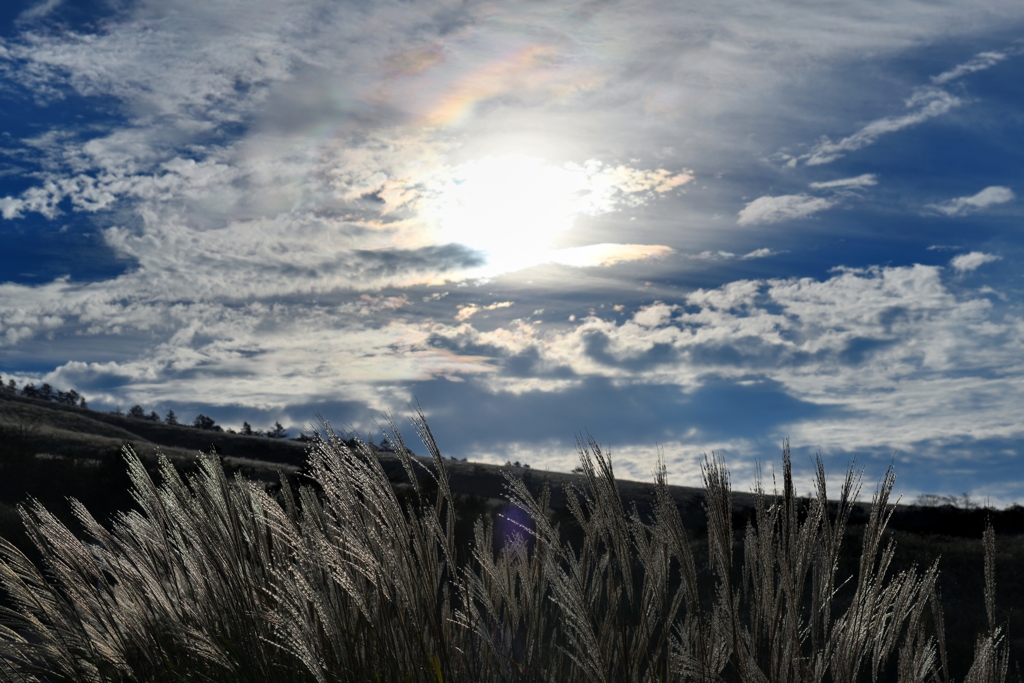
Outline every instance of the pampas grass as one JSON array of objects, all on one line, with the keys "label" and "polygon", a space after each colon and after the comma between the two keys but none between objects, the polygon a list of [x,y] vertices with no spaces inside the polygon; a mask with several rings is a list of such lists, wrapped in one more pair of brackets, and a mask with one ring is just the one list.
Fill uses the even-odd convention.
[{"label": "pampas grass", "polygon": [[[124,452],[138,509],[119,514],[108,530],[76,502],[72,510],[86,532],[79,538],[38,503],[20,510],[28,533],[44,560],[37,568],[12,544],[0,539],[0,584],[8,599],[0,611],[0,681],[226,681],[593,682],[718,681],[767,682],[948,681],[941,610],[936,591],[938,564],[896,573],[890,571],[895,545],[884,542],[894,476],[891,469],[875,489],[855,575],[840,576],[840,551],[862,482],[850,469],[834,501],[829,499],[823,465],[818,460],[815,496],[802,506],[794,493],[788,445],[782,455],[782,491],[768,494],[758,482],[754,518],[741,535],[734,530],[729,472],[714,454],[704,461],[707,549],[690,537],[669,495],[664,464],[657,464],[652,512],[646,517],[619,497],[611,461],[593,440],[579,443],[582,486],[568,491],[568,508],[582,535],[572,544],[553,519],[547,488],[534,496],[522,480],[508,475],[508,498],[520,512],[518,532],[498,539],[490,519],[477,519],[471,558],[461,562],[455,534],[456,506],[440,453],[422,414],[413,421],[430,458],[426,465],[412,455],[392,422],[388,437],[405,470],[411,488],[399,494],[368,444],[348,445],[325,424],[309,449],[309,483],[294,489],[286,480],[278,497],[240,477],[228,480],[214,455],[200,456],[197,472],[184,478],[163,458],[157,486],[132,450]],[[1002,683],[1009,661],[1004,631],[995,620],[994,534],[985,535],[987,632],[978,635],[975,660],[965,682]]]}]

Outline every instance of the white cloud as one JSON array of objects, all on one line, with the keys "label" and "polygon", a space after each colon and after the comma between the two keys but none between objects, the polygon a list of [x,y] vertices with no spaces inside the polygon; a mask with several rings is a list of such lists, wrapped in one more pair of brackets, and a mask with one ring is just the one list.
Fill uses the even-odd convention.
[{"label": "white cloud", "polygon": [[975,251],[966,254],[962,254],[955,257],[950,261],[950,265],[958,272],[963,273],[972,271],[985,264],[1000,260],[1001,256]]},{"label": "white cloud", "polygon": [[853,177],[821,182],[813,182],[809,184],[809,188],[816,189],[854,190],[877,185],[877,174],[863,174],[858,176]]},{"label": "white cloud", "polygon": [[760,197],[748,203],[738,214],[738,225],[754,225],[764,223],[774,223],[787,220],[804,218],[832,207],[836,202],[831,199],[816,197],[805,194],[796,195],[768,196]]},{"label": "white cloud", "polygon": [[[783,428],[801,436],[799,443],[845,450],[870,447],[909,448],[920,441],[961,436],[980,439],[1012,435],[1024,437],[1013,408],[1024,393],[1024,319],[995,312],[987,299],[955,296],[942,283],[942,268],[927,266],[841,270],[825,281],[809,279],[738,281],[717,289],[696,291],[686,299],[684,308],[660,302],[640,309],[631,319],[620,323],[593,317],[568,332],[541,332],[532,328],[518,330],[515,343],[505,347],[513,354],[532,347],[551,365],[571,368],[579,376],[597,375],[635,383],[672,384],[692,390],[713,378],[768,378],[786,388],[790,395],[809,404],[843,408],[835,417],[788,424]],[[608,360],[601,360],[588,353],[588,339],[597,334],[608,340],[603,348]],[[659,346],[674,350],[670,362],[643,364],[642,360]],[[497,343],[495,333],[471,333],[474,343]],[[1000,367],[999,382],[989,376],[992,367]]]},{"label": "white cloud", "polygon": [[[77,106],[79,96],[111,104],[110,118],[50,129],[33,139],[3,142],[34,187],[0,201],[5,220],[70,211],[94,214],[108,246],[131,265],[122,275],[93,283],[58,280],[38,286],[0,285],[0,345],[13,345],[36,365],[63,363],[53,375],[111,402],[192,401],[197,395],[225,405],[284,405],[345,397],[378,408],[401,407],[410,397],[409,382],[466,376],[499,391],[563,391],[587,378],[697,390],[716,377],[738,382],[763,377],[805,402],[842,407],[854,415],[794,429],[804,443],[897,446],[930,435],[1015,433],[1016,417],[999,408],[980,416],[955,401],[1005,402],[1020,393],[1021,322],[990,316],[987,299],[958,298],[942,286],[943,269],[913,268],[840,272],[826,280],[744,280],[672,300],[648,282],[664,303],[644,306],[620,323],[592,315],[567,329],[521,321],[483,331],[456,307],[470,288],[428,303],[436,318],[421,317],[420,297],[387,289],[462,280],[477,264],[466,250],[445,249],[422,215],[429,201],[444,193],[453,171],[488,157],[525,154],[581,179],[585,200],[564,215],[584,219],[696,193],[689,168],[722,168],[751,150],[748,135],[755,114],[786,111],[793,84],[835,79],[866,54],[895,55],[946,39],[968,24],[974,36],[1024,19],[1024,5],[1009,0],[912,2],[764,5],[755,13],[729,3],[703,5],[699,21],[666,0],[635,6],[572,1],[518,5],[508,12],[477,2],[374,2],[362,8],[324,0],[168,0],[137,3],[93,33],[33,30],[0,41],[0,74],[51,107]],[[605,220],[591,245],[582,233],[544,253],[545,260],[577,267],[659,258],[672,252],[652,229],[675,236],[686,218],[653,228],[637,210],[637,222]],[[879,118],[837,142],[823,141],[802,161],[821,164],[958,107],[960,99],[933,87],[917,91],[900,114]],[[798,194],[754,199],[738,215],[744,226],[803,218],[832,207],[849,191],[872,186],[875,174],[811,184],[827,197]],[[500,356],[536,350],[543,368],[571,369],[570,377],[503,377]],[[581,287],[617,296],[637,285],[605,270]],[[995,62],[984,54],[935,78],[940,86]],[[754,259],[779,253],[763,247],[742,256],[724,249],[701,258]],[[666,132],[688,131],[671,155],[659,156]],[[565,314],[555,300],[523,303],[544,306],[552,320]],[[1006,369],[1003,385],[983,376],[991,366]],[[106,362],[113,338],[122,358]],[[658,166],[624,159],[669,159]],[[679,444],[680,453],[714,444]],[[836,113],[818,108],[807,117],[830,117]],[[494,359],[466,349],[494,348]],[[594,339],[608,338],[598,357]]]},{"label": "white cloud", "polygon": [[759,248],[740,257],[742,259],[746,260],[764,258],[778,255],[783,253],[787,253],[785,250],[779,251],[768,248]]},{"label": "white cloud", "polygon": [[0,214],[5,219],[9,220],[22,217],[25,204],[25,200],[9,197],[0,198]]},{"label": "white cloud", "polygon": [[22,21],[29,21],[40,18],[50,13],[62,4],[64,0],[43,0],[43,1],[23,11],[18,18]]},{"label": "white cloud", "polygon": [[995,205],[1009,202],[1015,199],[1015,194],[1009,188],[1002,186],[989,186],[972,196],[955,198],[940,204],[931,204],[926,207],[948,216],[960,216]]},{"label": "white cloud", "polygon": [[[189,403],[200,395],[209,403],[274,408],[337,397],[337,387],[346,386],[345,397],[378,411],[403,405],[412,398],[409,382],[441,378],[475,378],[497,395],[569,391],[587,378],[604,378],[624,386],[675,386],[690,393],[711,382],[770,381],[804,405],[832,406],[837,412],[779,425],[795,442],[823,449],[909,448],[928,439],[1023,437],[1012,407],[1024,399],[1024,319],[995,311],[988,298],[952,293],[944,284],[942,267],[911,267],[838,270],[828,279],[742,280],[690,293],[684,300],[645,304],[626,319],[591,316],[566,328],[538,326],[520,320],[487,331],[473,327],[468,319],[451,324],[395,316],[414,307],[408,297],[364,293],[343,304],[238,303],[162,301],[133,295],[134,281],[125,281],[120,299],[109,299],[102,288],[63,280],[34,288],[0,284],[0,339],[16,345],[50,330],[59,336],[49,346],[87,354],[91,337],[106,346],[114,333],[125,357],[117,362],[76,360],[61,365],[44,380],[85,391],[93,405]],[[571,369],[570,378],[503,376],[502,357],[535,352],[540,367]],[[673,440],[671,450],[700,452],[712,442],[697,434]],[[957,257],[950,266],[962,273],[994,258],[977,252]],[[601,356],[594,353],[593,339],[605,339]],[[509,303],[475,305],[477,311]]]},{"label": "white cloud", "polygon": [[903,115],[883,118],[872,121],[851,135],[835,142],[825,137],[811,149],[810,153],[801,157],[810,166],[827,164],[844,156],[848,152],[855,151],[875,143],[879,137],[911,127],[945,114],[962,103],[961,99],[937,88],[920,88],[905,103],[905,107],[912,111]]},{"label": "white cloud", "polygon": [[687,258],[706,261],[723,261],[735,259],[748,260],[764,258],[788,252],[785,250],[778,251],[767,248],[760,248],[739,256],[735,253],[722,250],[714,251],[708,250],[695,254],[683,255]]},{"label": "white cloud", "polygon": [[663,326],[669,322],[672,314],[679,307],[657,302],[642,308],[633,316],[633,321],[639,325],[652,329]]},{"label": "white cloud", "polygon": [[623,244],[609,244],[605,243],[585,246],[550,250],[545,255],[547,262],[576,267],[591,267],[606,266],[625,262],[661,259],[674,252],[673,248],[662,245]]},{"label": "white cloud", "polygon": [[965,75],[990,68],[998,63],[1007,59],[1008,55],[1003,52],[988,51],[980,53],[967,62],[958,65],[938,75],[931,78],[932,83],[936,85],[942,85],[960,78]]},{"label": "white cloud", "polygon": [[[988,69],[1007,58],[1007,53],[990,51],[981,53],[964,63],[931,78],[932,87],[918,87],[904,103],[909,112],[903,115],[883,117],[869,122],[854,133],[835,142],[827,137],[822,138],[807,154],[789,158],[790,166],[802,161],[811,166],[828,164],[852,152],[873,144],[882,136],[915,126],[942,115],[963,104],[963,100],[938,87],[968,74]],[[825,183],[811,183],[812,188],[838,187],[841,181],[834,181],[837,185]],[[875,178],[869,174],[851,180]]]},{"label": "white cloud", "polygon": [[[205,402],[216,405],[247,405],[262,409],[312,401],[336,401],[338,387],[345,386],[345,400],[362,401],[378,412],[405,404],[413,397],[401,387],[402,383],[441,377],[462,377],[492,373],[496,368],[487,357],[456,353],[432,346],[433,325],[375,318],[353,317],[348,306],[307,306],[300,310],[257,304],[236,308],[217,305],[151,306],[153,325],[149,339],[135,345],[130,337],[118,342],[126,351],[134,347],[138,352],[117,361],[64,363],[46,376],[46,381],[83,390],[92,404],[118,404],[129,391],[133,401],[145,404]],[[111,378],[117,379],[115,392],[108,389]],[[403,304],[381,301],[384,307]],[[175,381],[186,375],[189,382]]]},{"label": "white cloud", "polygon": [[[480,252],[488,263],[473,275],[491,276],[549,262],[584,266],[603,265],[665,253],[668,247],[605,243],[567,249],[552,249],[553,240],[573,229],[581,216],[596,216],[643,205],[692,181],[694,176],[690,171],[645,170],[623,165],[606,165],[597,160],[559,165],[548,164],[544,159],[513,154],[500,156],[489,156],[453,167],[442,167],[427,181],[423,190],[408,187],[401,199],[417,212],[425,230],[439,243],[459,243]],[[386,209],[393,212],[404,207],[397,205]]]},{"label": "white cloud", "polygon": [[[689,393],[712,381],[772,381],[803,405],[836,409],[804,421],[799,411],[773,435],[828,452],[883,448],[914,452],[919,444],[954,439],[1024,438],[1013,407],[1024,398],[1024,319],[995,312],[987,299],[955,296],[943,284],[941,267],[914,266],[841,270],[825,281],[806,279],[738,281],[716,289],[696,291],[679,305],[658,302],[640,309],[622,323],[592,316],[568,331],[544,331],[522,323],[510,329],[481,332],[465,327],[459,332],[464,343],[490,345],[512,355],[532,348],[546,367],[571,368],[575,377],[604,377],[627,386],[674,385]],[[530,391],[563,392],[576,385],[562,380],[504,378],[492,372],[485,380],[495,393]],[[680,435],[677,448],[706,448],[705,437]],[[598,356],[592,351],[594,338],[603,340]],[[991,378],[991,368],[999,367],[999,379]]]},{"label": "white cloud", "polygon": [[684,257],[696,260],[709,261],[713,261],[730,260],[736,257],[734,253],[722,250],[710,251],[712,250],[706,250],[696,254],[688,254]]},{"label": "white cloud", "polygon": [[461,322],[469,319],[478,312],[487,311],[511,307],[515,303],[510,301],[498,302],[493,304],[481,306],[473,304],[465,305],[460,305],[456,314],[455,319]]}]

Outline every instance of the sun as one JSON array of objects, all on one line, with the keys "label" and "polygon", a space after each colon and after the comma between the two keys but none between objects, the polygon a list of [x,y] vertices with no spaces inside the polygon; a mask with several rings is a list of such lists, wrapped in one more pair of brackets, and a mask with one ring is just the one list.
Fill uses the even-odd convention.
[{"label": "sun", "polygon": [[517,155],[488,157],[458,165],[430,192],[423,213],[436,230],[436,239],[441,243],[458,243],[483,253],[487,261],[487,270],[506,273],[550,260],[553,238],[571,229],[578,215],[591,210],[592,192],[589,176],[584,168],[576,166],[556,166],[545,163],[543,159]]}]

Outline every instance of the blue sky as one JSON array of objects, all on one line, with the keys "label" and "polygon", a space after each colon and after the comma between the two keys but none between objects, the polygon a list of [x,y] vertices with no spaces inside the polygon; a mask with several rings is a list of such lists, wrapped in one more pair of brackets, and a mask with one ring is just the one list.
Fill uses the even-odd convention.
[{"label": "blue sky", "polygon": [[805,474],[809,457],[819,451],[835,476],[855,457],[871,482],[895,456],[900,493],[968,493],[998,503],[1024,502],[1024,322],[1020,232],[1024,130],[1024,7],[1018,2],[718,2],[391,2],[175,0],[156,2],[6,2],[0,12],[0,375],[81,391],[96,410],[141,406],[190,418],[201,411],[226,426],[284,424],[295,430],[321,412],[338,426],[368,432],[384,410],[401,415],[419,400],[446,454],[489,462],[516,460],[565,471],[575,465],[574,435],[586,431],[610,448],[621,476],[646,480],[661,448],[673,482],[697,485],[702,453],[723,452],[741,489],[749,485],[756,460],[772,462],[788,436]]}]

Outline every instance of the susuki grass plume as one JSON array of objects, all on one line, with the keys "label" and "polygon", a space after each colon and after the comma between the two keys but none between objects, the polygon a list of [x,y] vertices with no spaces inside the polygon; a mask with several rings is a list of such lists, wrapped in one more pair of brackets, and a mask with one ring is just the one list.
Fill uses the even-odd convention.
[{"label": "susuki grass plume", "polygon": [[[658,464],[650,514],[622,503],[610,460],[592,439],[579,444],[583,486],[567,491],[568,511],[581,532],[572,543],[551,516],[549,490],[534,495],[522,480],[508,475],[509,500],[522,512],[518,533],[497,539],[490,519],[476,520],[472,558],[460,563],[455,533],[456,507],[443,459],[422,414],[413,420],[431,459],[426,465],[412,455],[392,422],[388,436],[408,476],[411,493],[399,495],[369,445],[349,446],[325,424],[309,450],[309,483],[294,491],[287,481],[276,498],[244,478],[227,479],[214,456],[201,456],[197,473],[184,479],[163,459],[157,486],[132,451],[125,453],[138,509],[120,514],[107,530],[79,504],[73,508],[86,533],[79,539],[38,503],[21,510],[29,535],[45,560],[38,569],[11,544],[0,539],[0,585],[8,597],[0,611],[0,681],[374,681],[447,682],[736,681],[757,682],[947,681],[944,634],[936,589],[938,566],[891,572],[894,546],[883,542],[894,475],[890,469],[875,491],[855,576],[840,576],[840,551],[862,482],[849,469],[835,501],[829,501],[823,465],[817,462],[815,496],[801,507],[794,492],[788,444],[783,451],[782,492],[770,495],[757,483],[755,512],[741,539],[735,538],[729,472],[714,454],[704,460],[705,509],[708,517],[706,564],[669,494],[664,464]],[[975,660],[966,681],[1002,682],[1009,666],[1005,635],[995,620],[994,535],[985,533],[987,632],[978,636]]]}]

